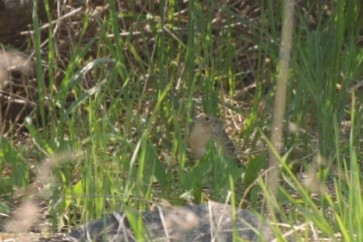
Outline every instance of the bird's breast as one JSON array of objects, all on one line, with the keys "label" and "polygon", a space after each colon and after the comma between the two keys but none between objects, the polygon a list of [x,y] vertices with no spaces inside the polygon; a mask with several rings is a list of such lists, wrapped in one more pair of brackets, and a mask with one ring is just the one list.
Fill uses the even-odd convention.
[{"label": "bird's breast", "polygon": [[192,153],[195,158],[198,159],[202,157],[206,151],[206,147],[211,137],[211,133],[206,130],[202,128],[195,127],[192,131],[189,138],[189,143],[191,150]]}]

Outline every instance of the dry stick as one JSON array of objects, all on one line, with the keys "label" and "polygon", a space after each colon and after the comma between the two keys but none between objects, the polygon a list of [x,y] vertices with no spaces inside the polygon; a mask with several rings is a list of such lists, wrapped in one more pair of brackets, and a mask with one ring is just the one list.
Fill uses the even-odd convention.
[{"label": "dry stick", "polygon": [[278,75],[274,105],[271,139],[271,145],[269,149],[269,171],[267,174],[266,184],[268,185],[268,201],[265,205],[270,215],[273,216],[276,203],[276,195],[279,182],[280,171],[279,166],[279,158],[283,144],[283,139],[282,132],[284,115],[286,103],[286,93],[289,75],[289,66],[291,49],[292,39],[294,12],[294,0],[285,0],[284,5],[283,24],[282,28],[280,52],[280,58],[278,68]]}]

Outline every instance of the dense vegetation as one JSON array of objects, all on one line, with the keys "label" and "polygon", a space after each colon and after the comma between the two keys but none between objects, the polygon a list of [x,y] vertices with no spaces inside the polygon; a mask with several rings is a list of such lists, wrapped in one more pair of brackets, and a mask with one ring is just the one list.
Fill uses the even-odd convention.
[{"label": "dense vegetation", "polygon": [[[209,199],[255,210],[262,214],[269,197],[265,196],[270,184],[264,184],[264,176],[267,172],[269,140],[279,59],[283,6],[279,1],[195,1],[122,1],[108,0],[82,4],[72,0],[65,4],[34,0],[31,30],[12,43],[3,41],[1,47],[6,50],[17,49],[32,56],[34,63],[33,75],[24,78],[13,97],[26,96],[26,111],[2,101],[2,117],[11,117],[14,112],[20,115],[10,120],[1,119],[4,124],[0,144],[0,213],[9,215],[25,196],[30,196],[45,209],[53,232],[62,231],[111,211],[129,208],[148,210],[155,203],[178,205],[189,203],[202,203]],[[295,21],[284,127],[284,144],[279,161],[281,169],[281,179],[275,207],[274,228],[280,240],[284,242],[284,234],[289,233],[297,241],[308,241],[321,239],[351,241],[363,241],[362,220],[363,201],[361,193],[362,125],[361,84],[362,80],[363,8],[361,0],[301,1],[296,2]],[[188,135],[195,115],[201,112],[212,114],[225,121],[228,133],[234,141],[243,165],[239,167],[225,165],[218,151],[211,149],[200,162],[195,162],[188,151]],[[10,96],[15,88],[3,88],[2,93]],[[40,7],[45,14],[36,14]]]}]

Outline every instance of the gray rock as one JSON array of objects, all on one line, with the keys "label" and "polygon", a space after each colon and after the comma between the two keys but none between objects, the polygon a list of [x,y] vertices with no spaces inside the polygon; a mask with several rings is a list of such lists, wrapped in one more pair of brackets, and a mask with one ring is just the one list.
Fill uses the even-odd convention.
[{"label": "gray rock", "polygon": [[[233,241],[234,235],[238,236],[245,241],[269,241],[273,239],[273,234],[271,229],[267,224],[263,222],[250,211],[237,209],[234,218],[232,206],[224,204],[212,202],[207,204],[181,207],[159,207],[154,211],[142,213],[143,227],[138,234],[142,237],[144,241],[152,241],[165,242],[163,241],[182,242],[192,241],[199,242],[207,242],[214,241],[222,242]],[[130,214],[114,212],[116,213],[107,215],[102,218],[86,224],[67,235],[64,241],[95,241],[99,242],[103,241],[118,242],[137,241],[141,238],[136,236],[131,221],[137,222],[140,215],[136,213]]]}]

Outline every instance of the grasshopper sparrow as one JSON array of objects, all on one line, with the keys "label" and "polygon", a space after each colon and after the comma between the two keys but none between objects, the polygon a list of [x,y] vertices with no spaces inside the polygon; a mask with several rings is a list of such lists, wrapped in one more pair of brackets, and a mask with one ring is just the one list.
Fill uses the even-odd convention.
[{"label": "grasshopper sparrow", "polygon": [[224,155],[237,161],[238,161],[236,154],[234,145],[225,131],[223,126],[221,122],[215,117],[207,115],[203,113],[196,118],[194,126],[190,134],[189,139],[189,143],[191,150],[191,152],[196,159],[199,159],[205,154],[207,147],[209,141],[212,140],[216,146],[222,150]]}]

